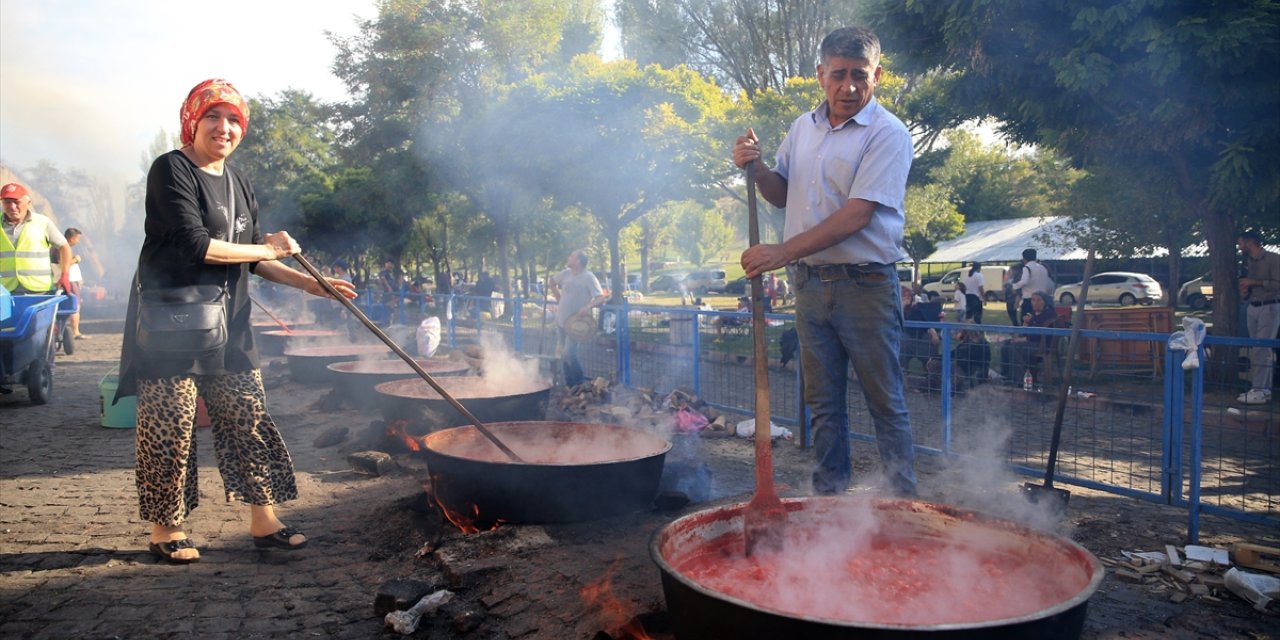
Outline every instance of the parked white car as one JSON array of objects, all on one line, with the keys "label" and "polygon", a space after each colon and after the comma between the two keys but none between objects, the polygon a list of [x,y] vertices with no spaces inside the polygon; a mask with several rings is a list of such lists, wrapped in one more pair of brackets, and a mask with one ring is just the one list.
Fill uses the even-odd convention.
[{"label": "parked white car", "polygon": [[[948,271],[940,280],[924,285],[923,290],[930,300],[934,300],[940,297],[949,300],[954,299],[957,282],[963,279],[968,274],[969,266],[965,268]],[[983,266],[981,270],[984,280],[985,300],[989,302],[999,301],[1003,295],[1003,278],[1008,270],[1008,266]]]},{"label": "parked white car", "polygon": [[[1088,303],[1117,303],[1124,306],[1128,306],[1140,303],[1146,305],[1158,303],[1163,299],[1163,292],[1159,283],[1146,274],[1127,272],[1104,272],[1091,277],[1089,290]],[[1072,306],[1079,297],[1081,282],[1059,286],[1054,293],[1054,297],[1061,305]]]}]

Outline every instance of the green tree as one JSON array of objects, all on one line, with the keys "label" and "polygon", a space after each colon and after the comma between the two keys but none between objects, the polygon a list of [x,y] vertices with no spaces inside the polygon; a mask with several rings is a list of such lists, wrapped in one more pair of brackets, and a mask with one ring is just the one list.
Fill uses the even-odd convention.
[{"label": "green tree", "polygon": [[[511,83],[520,81],[542,65],[556,63],[597,46],[602,25],[598,3],[587,0],[470,0],[442,3],[425,0],[381,1],[377,18],[363,23],[357,37],[336,41],[339,51],[334,71],[354,88],[355,101],[343,108],[343,121],[348,125],[349,161],[370,164],[387,155],[410,154],[401,163],[418,162],[413,173],[447,180],[433,190],[458,189],[492,222],[503,292],[510,294],[508,261],[514,226],[530,201],[509,178],[522,174],[519,157],[511,153],[510,111],[501,98]],[[440,209],[422,210],[408,206],[401,227],[408,226],[416,215],[449,215]],[[390,192],[403,196],[401,188]]]},{"label": "green tree", "polygon": [[298,189],[307,182],[333,170],[336,162],[337,133],[330,123],[333,107],[316,101],[307,91],[286,88],[276,97],[250,98],[250,127],[232,162],[246,173],[253,183],[262,221],[270,228],[287,228],[299,219],[301,211],[297,203]]},{"label": "green tree", "polygon": [[615,0],[615,9],[625,54],[642,65],[654,63],[669,67],[684,65],[712,77],[725,86],[741,89],[751,98],[764,88],[781,92],[790,78],[812,75],[818,58],[818,48],[822,38],[832,29],[854,23],[854,3],[839,3],[823,0]]},{"label": "green tree", "polygon": [[1271,0],[1196,3],[1131,0],[1100,2],[1061,0],[1029,3],[1015,0],[909,2],[872,0],[867,10],[887,48],[916,73],[948,71],[958,76],[945,93],[958,110],[974,118],[993,117],[1012,140],[1054,147],[1086,169],[1106,158],[1149,154],[1163,157],[1177,186],[1177,194],[1196,215],[1209,248],[1214,279],[1221,284],[1214,301],[1214,333],[1234,334],[1238,326],[1238,294],[1229,284],[1236,279],[1234,236],[1242,222],[1274,220],[1280,195],[1280,90],[1273,76],[1280,61],[1280,6]]},{"label": "green tree", "polygon": [[[563,71],[535,76],[515,90],[522,98],[522,117],[541,126],[530,129],[522,139],[539,157],[534,178],[561,207],[578,206],[594,216],[609,246],[611,279],[621,282],[621,230],[666,201],[690,197],[705,189],[703,169],[714,148],[723,154],[723,143],[710,137],[729,102],[717,86],[687,68],[666,69],[653,65],[641,69],[628,60],[606,63],[592,55],[582,55]],[[621,296],[621,287],[614,287],[614,296]]]},{"label": "green tree", "polygon": [[[1181,255],[1184,249],[1196,243],[1199,230],[1195,211],[1179,196],[1176,182],[1163,156],[1148,156],[1143,158],[1129,157],[1095,165],[1094,170],[1077,184],[1065,208],[1084,231],[1077,234],[1079,245],[1093,247],[1100,256],[1128,257],[1140,253],[1166,252],[1170,276],[1165,304],[1172,307],[1177,303],[1177,292],[1181,279]],[[1151,170],[1163,164],[1164,172]]]},{"label": "green tree", "polygon": [[906,223],[904,230],[904,248],[912,259],[915,273],[919,273],[920,262],[936,250],[937,243],[955,238],[964,232],[965,219],[957,209],[953,201],[953,196],[948,187],[942,184],[934,183],[922,186],[909,186],[906,193],[905,206]]},{"label": "green tree", "polygon": [[1049,149],[1020,149],[983,143],[976,134],[962,129],[954,129],[945,132],[946,147],[923,154],[913,166],[912,176],[922,183],[935,182],[946,186],[954,202],[966,221],[974,221],[1029,217],[1047,217],[1060,214],[1061,203],[1070,195],[1072,184],[1083,174]]},{"label": "green tree", "polygon": [[700,266],[713,259],[730,245],[734,237],[734,228],[726,221],[724,213],[715,207],[707,207],[693,201],[681,201],[669,203],[663,207],[673,213],[673,225],[678,231],[672,235],[673,247],[692,264]]}]

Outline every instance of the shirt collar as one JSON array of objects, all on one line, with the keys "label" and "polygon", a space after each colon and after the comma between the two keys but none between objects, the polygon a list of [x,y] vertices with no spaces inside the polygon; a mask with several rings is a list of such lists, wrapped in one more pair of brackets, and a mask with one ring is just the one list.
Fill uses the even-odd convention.
[{"label": "shirt collar", "polygon": [[[853,122],[861,126],[867,126],[871,124],[876,109],[878,109],[878,102],[873,96],[866,106],[851,118],[841,123],[837,126],[829,127],[833,130],[839,130],[844,128]],[[829,126],[829,104],[824,100],[817,108],[810,113],[812,120],[815,124],[826,124]]]}]

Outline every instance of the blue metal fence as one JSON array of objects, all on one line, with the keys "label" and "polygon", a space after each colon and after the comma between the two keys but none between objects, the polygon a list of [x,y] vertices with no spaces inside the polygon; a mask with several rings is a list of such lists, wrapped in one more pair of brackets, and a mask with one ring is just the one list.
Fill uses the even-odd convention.
[{"label": "blue metal fence", "polygon": [[[1206,380],[1206,367],[1182,370],[1183,352],[1167,349],[1168,334],[1084,329],[1078,333],[1082,344],[1065,418],[1055,481],[1188,509],[1188,540],[1197,541],[1202,512],[1245,521],[1280,525],[1280,411],[1275,404],[1243,405],[1234,398],[1247,387],[1235,374],[1218,381]],[[1033,388],[1024,390],[1020,371],[1008,369],[1024,338],[1038,335],[1055,342],[1054,355],[1061,359],[1070,330],[1004,326],[906,322],[909,329],[937,329],[940,343],[929,358],[907,362],[908,402],[919,452],[961,458],[983,422],[1010,424],[1004,455],[1009,469],[1036,477],[1044,474],[1057,395],[1054,381],[1042,381],[1062,360],[1039,363]],[[600,336],[579,351],[587,375],[606,377],[626,386],[660,389],[686,388],[722,411],[751,415],[753,381],[748,313],[625,304],[601,307]],[[513,306],[510,321],[497,322],[495,313],[476,312],[494,301],[467,296],[446,296],[432,300],[408,299],[389,314],[408,319],[416,314],[437,313],[445,320],[445,342],[454,346],[487,331],[502,335],[516,351],[552,356],[557,348],[553,312],[538,298],[500,301]],[[798,428],[802,446],[811,446],[797,354],[783,365],[779,337],[795,323],[791,314],[767,314],[774,422]],[[975,378],[969,365],[956,359],[956,334],[965,329],[980,331],[989,342],[990,370]],[[849,391],[851,429],[856,440],[875,440],[863,397],[854,378]],[[1260,346],[1280,349],[1280,340],[1209,337],[1200,348],[1200,362],[1207,363],[1207,350]]]}]

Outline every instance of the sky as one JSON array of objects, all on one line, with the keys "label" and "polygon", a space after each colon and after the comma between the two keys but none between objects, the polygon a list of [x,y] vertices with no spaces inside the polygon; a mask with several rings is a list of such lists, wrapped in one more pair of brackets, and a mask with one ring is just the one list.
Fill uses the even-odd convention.
[{"label": "sky", "polygon": [[[19,172],[47,159],[63,170],[79,169],[106,181],[122,202],[124,186],[144,177],[143,159],[161,129],[171,136],[178,131],[178,110],[189,89],[207,77],[227,78],[248,96],[273,96],[287,88],[303,89],[322,101],[341,101],[349,98],[344,85],[329,71],[336,52],[325,31],[347,38],[357,33],[359,21],[376,16],[374,0],[222,0],[216,3],[187,0],[0,0],[0,162]],[[617,50],[617,29],[606,29],[605,55]]]},{"label": "sky", "polygon": [[113,182],[133,182],[143,177],[142,158],[161,129],[172,135],[178,131],[178,109],[190,87],[209,77],[226,77],[248,96],[272,95],[290,87],[309,91],[319,99],[337,101],[348,97],[343,86],[329,71],[336,50],[325,35],[326,29],[344,37],[356,33],[358,19],[374,15],[373,1],[299,0],[224,0],[214,3],[179,0],[0,0],[0,161],[19,171],[47,159],[62,169],[80,169]]}]

